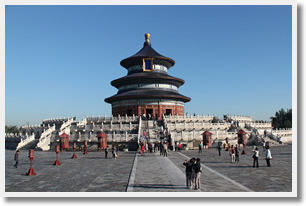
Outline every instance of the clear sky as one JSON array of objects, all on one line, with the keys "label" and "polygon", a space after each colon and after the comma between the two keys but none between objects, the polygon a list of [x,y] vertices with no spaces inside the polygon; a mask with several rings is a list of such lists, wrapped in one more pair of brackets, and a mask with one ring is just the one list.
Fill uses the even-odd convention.
[{"label": "clear sky", "polygon": [[186,6],[6,6],[5,13],[5,125],[40,124],[43,119],[61,117],[76,116],[78,120],[86,116],[111,115],[111,106],[103,100],[117,93],[117,89],[111,86],[110,82],[127,74],[126,69],[120,66],[120,61],[138,52],[143,46],[145,33],[150,33],[152,47],[159,53],[176,61],[175,65],[169,70],[169,74],[185,80],[185,84],[178,89],[180,93],[191,98],[190,102],[185,104],[185,112],[200,114],[214,114],[221,117],[225,114],[252,116],[254,120],[267,120],[282,108],[287,109],[292,108],[292,6]]}]

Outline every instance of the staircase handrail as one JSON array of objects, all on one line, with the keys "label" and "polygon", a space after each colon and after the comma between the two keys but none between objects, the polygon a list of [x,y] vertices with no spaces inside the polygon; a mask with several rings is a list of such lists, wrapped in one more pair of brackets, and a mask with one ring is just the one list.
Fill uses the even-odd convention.
[{"label": "staircase handrail", "polygon": [[33,132],[32,135],[28,136],[27,134],[26,137],[26,138],[20,141],[17,146],[16,149],[17,150],[21,149],[23,147],[30,142],[34,140],[35,140],[35,135]]},{"label": "staircase handrail", "polygon": [[67,119],[69,120],[65,122],[61,125],[60,129],[60,133],[64,132],[70,125],[71,127],[71,123],[75,122],[74,121],[74,120],[72,117],[71,119]]},{"label": "staircase handrail", "polygon": [[142,118],[139,118],[139,125],[138,132],[137,143],[139,143],[139,139],[141,134],[142,122]]},{"label": "staircase handrail", "polygon": [[82,125],[86,125],[87,123],[88,118],[83,118],[83,120],[77,124],[77,126]]},{"label": "staircase handrail", "polygon": [[40,140],[39,138],[39,143],[41,143],[45,141],[46,139],[50,139],[51,137],[52,132],[56,131],[55,130],[55,125],[53,125],[53,126],[44,131],[41,135]]}]

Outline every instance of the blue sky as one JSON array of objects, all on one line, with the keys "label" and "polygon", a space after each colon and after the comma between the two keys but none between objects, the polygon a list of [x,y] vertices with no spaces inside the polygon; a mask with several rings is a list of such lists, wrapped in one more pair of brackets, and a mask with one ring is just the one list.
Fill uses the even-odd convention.
[{"label": "blue sky", "polygon": [[150,33],[152,47],[159,53],[176,61],[175,65],[169,70],[169,74],[185,80],[185,84],[179,88],[179,93],[192,98],[190,102],[185,104],[185,112],[200,114],[214,114],[221,116],[227,114],[252,116],[254,120],[267,120],[282,108],[287,109],[292,107],[292,11],[290,6],[186,6],[6,6],[5,12],[5,125],[40,124],[43,119],[61,117],[76,116],[78,120],[88,116],[111,115],[111,105],[104,102],[105,98],[115,94],[118,90],[110,85],[111,81],[127,74],[126,70],[120,66],[120,61],[136,53],[143,47],[144,33]]}]

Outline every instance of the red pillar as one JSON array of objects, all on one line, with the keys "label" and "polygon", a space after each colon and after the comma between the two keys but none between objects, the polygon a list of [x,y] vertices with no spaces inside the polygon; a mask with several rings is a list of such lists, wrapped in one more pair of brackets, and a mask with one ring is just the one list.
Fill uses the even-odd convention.
[{"label": "red pillar", "polygon": [[77,157],[75,153],[76,145],[76,143],[73,144],[73,149],[74,153],[72,157],[70,158],[74,159],[77,159]]},{"label": "red pillar", "polygon": [[82,154],[88,154],[87,149],[87,141],[85,141],[84,149],[84,153]]},{"label": "red pillar", "polygon": [[30,165],[30,169],[29,170],[27,174],[26,172],[26,175],[31,176],[32,175],[36,175],[35,171],[34,173],[33,164],[34,154],[34,150],[29,150]]},{"label": "red pillar", "polygon": [[57,156],[55,163],[52,165],[58,166],[56,165],[61,165],[61,163],[59,161],[58,157],[60,150],[60,148],[57,144],[56,149],[55,151]]}]

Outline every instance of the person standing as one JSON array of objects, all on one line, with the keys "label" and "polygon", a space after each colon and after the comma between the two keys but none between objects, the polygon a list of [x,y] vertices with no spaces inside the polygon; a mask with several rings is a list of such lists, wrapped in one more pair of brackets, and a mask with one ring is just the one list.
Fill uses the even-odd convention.
[{"label": "person standing", "polygon": [[196,190],[200,190],[201,188],[201,184],[200,179],[202,171],[202,168],[200,162],[200,158],[197,158],[196,160],[196,164],[194,164],[195,178],[195,188]]},{"label": "person standing", "polygon": [[178,148],[178,152],[181,152],[182,145],[179,141]]},{"label": "person standing", "polygon": [[239,163],[239,154],[240,152],[237,144],[236,143],[235,150],[235,162]]},{"label": "person standing", "polygon": [[155,154],[156,150],[156,142],[155,142],[151,145],[153,145],[153,151]]},{"label": "person standing", "polygon": [[159,147],[160,152],[160,156],[164,155],[163,154],[163,144],[164,143],[160,142]]},{"label": "person standing", "polygon": [[231,161],[233,164],[235,161],[235,149],[233,145],[232,145],[230,149]]},{"label": "person standing", "polygon": [[15,163],[14,167],[18,168],[16,167],[18,167],[19,159],[19,150],[17,150],[14,156]]},{"label": "person standing", "polygon": [[198,146],[199,148],[198,154],[201,153],[202,155],[202,146],[201,141]]},{"label": "person standing", "polygon": [[185,170],[186,174],[186,185],[188,189],[191,189],[192,172],[193,163],[191,158],[189,161],[185,160],[183,164],[186,168]]},{"label": "person standing", "polygon": [[265,151],[265,141],[263,141],[263,151]]},{"label": "person standing", "polygon": [[191,187],[194,188],[195,188],[195,183],[196,175],[195,171],[194,166],[196,163],[196,159],[194,156],[192,159],[193,166],[192,167],[191,183]]},{"label": "person standing", "polygon": [[105,159],[107,159],[109,146],[108,145],[105,149]]},{"label": "person standing", "polygon": [[145,144],[143,142],[141,145],[141,155],[144,155],[145,149]]},{"label": "person standing", "polygon": [[269,147],[266,148],[266,152],[265,156],[266,162],[268,167],[271,167],[270,161],[272,158],[271,152],[269,148]]},{"label": "person standing", "polygon": [[117,156],[116,146],[114,145],[112,148],[113,159],[114,157],[116,160]]},{"label": "person standing", "polygon": [[259,151],[257,147],[256,147],[253,154],[254,161],[253,162],[253,168],[255,168],[255,163],[257,168],[259,167],[258,163],[259,155]]},{"label": "person standing", "polygon": [[149,151],[151,154],[152,152],[152,145],[151,141],[148,145]]},{"label": "person standing", "polygon": [[163,150],[164,157],[167,156],[167,152],[168,146],[166,141],[163,145],[163,148],[164,152]]},{"label": "person standing", "polygon": [[222,145],[221,147],[222,143],[220,141],[217,148],[219,155],[220,157],[221,155]]}]

